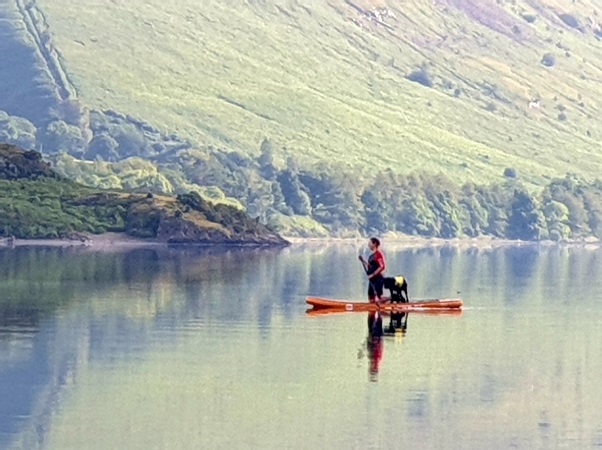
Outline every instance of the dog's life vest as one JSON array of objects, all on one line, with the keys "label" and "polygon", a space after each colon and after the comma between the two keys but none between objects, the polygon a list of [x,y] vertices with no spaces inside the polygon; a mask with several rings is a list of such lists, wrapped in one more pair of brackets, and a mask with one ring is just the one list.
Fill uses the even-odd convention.
[{"label": "dog's life vest", "polygon": [[394,302],[399,302],[403,300],[402,292],[407,290],[407,286],[406,281],[404,277],[400,275],[391,278],[393,282],[386,286],[391,292],[391,300]]}]

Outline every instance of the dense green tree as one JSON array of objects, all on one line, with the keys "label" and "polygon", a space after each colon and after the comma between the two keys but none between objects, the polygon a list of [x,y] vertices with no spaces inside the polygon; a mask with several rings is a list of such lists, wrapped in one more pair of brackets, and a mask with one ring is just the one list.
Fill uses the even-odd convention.
[{"label": "dense green tree", "polygon": [[274,153],[273,146],[270,140],[266,138],[262,142],[260,149],[260,155],[258,159],[258,163],[260,168],[262,177],[268,180],[274,180],[276,175],[277,170],[274,164]]},{"label": "dense green tree", "polygon": [[571,230],[571,234],[575,236],[583,236],[587,235],[591,232],[588,222],[588,214],[585,207],[583,198],[584,190],[584,181],[573,175],[567,175],[566,178],[553,180],[544,190],[543,194],[544,200],[550,199],[563,204],[568,208],[568,224]]},{"label": "dense green tree", "polygon": [[431,205],[424,195],[417,195],[407,199],[404,203],[403,208],[398,217],[398,229],[406,234],[417,235],[428,237],[438,236],[439,230],[436,216]]},{"label": "dense green tree", "polygon": [[129,123],[125,123],[120,125],[112,125],[110,128],[110,135],[118,144],[117,150],[121,158],[124,158],[132,156],[150,156],[148,143],[145,139],[144,134],[133,124]]},{"label": "dense green tree", "polygon": [[329,224],[331,230],[336,229],[340,231],[341,228],[352,230],[362,229],[365,224],[364,208],[361,199],[363,189],[361,181],[356,177],[352,177],[332,167],[323,167],[315,171],[304,171],[300,173],[299,178],[309,195],[313,210],[313,217],[323,224]]},{"label": "dense green tree", "polygon": [[463,187],[461,196],[459,203],[461,210],[459,214],[462,218],[463,226],[463,234],[472,237],[480,236],[487,232],[489,221],[489,213],[481,202],[483,198],[479,193],[476,186],[473,184],[468,184]]},{"label": "dense green tree", "polygon": [[91,160],[99,158],[105,161],[109,161],[113,162],[121,159],[118,151],[119,143],[107,133],[103,133],[95,136],[89,144],[88,149],[84,156],[84,159]]},{"label": "dense green tree", "polygon": [[44,153],[56,153],[64,151],[78,158],[82,158],[87,148],[87,142],[80,129],[74,125],[70,125],[59,119],[48,124],[46,128],[39,137],[39,146]]},{"label": "dense green tree", "polygon": [[598,181],[593,184],[593,185],[586,188],[583,194],[584,205],[588,213],[588,226],[594,236],[602,239],[602,183]]},{"label": "dense green tree", "polygon": [[378,197],[376,192],[372,190],[369,190],[362,193],[361,200],[364,206],[366,226],[365,227],[368,234],[375,234],[384,233],[389,230],[389,223],[384,206],[384,202]]},{"label": "dense green tree", "polygon": [[515,189],[514,196],[511,206],[510,214],[508,222],[507,236],[513,239],[530,240],[538,240],[547,237],[547,229],[545,224],[545,220],[536,199],[523,189]]},{"label": "dense green tree", "polygon": [[571,229],[569,225],[569,210],[564,204],[550,199],[543,207],[543,211],[550,239],[558,241],[559,240],[566,239],[571,236]]},{"label": "dense green tree", "polygon": [[282,191],[286,204],[291,207],[294,213],[300,215],[309,215],[311,212],[311,203],[308,194],[305,192],[297,174],[291,170],[287,169],[279,173],[277,179]]},{"label": "dense green tree", "polygon": [[35,126],[30,122],[23,118],[13,116],[9,116],[6,112],[0,110],[0,143],[12,144],[24,149],[31,150],[35,148],[36,144],[36,135],[37,131]]}]

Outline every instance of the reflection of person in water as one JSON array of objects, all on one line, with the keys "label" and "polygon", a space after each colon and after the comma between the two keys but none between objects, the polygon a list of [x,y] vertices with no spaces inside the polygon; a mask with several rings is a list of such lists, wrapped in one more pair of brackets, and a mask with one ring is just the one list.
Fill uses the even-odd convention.
[{"label": "reflection of person in water", "polygon": [[[381,362],[383,355],[383,351],[384,345],[383,336],[395,336],[400,340],[405,336],[407,329],[408,313],[404,312],[391,312],[388,326],[383,329],[383,318],[380,311],[371,311],[368,316],[368,335],[366,342],[367,354],[370,362],[369,369],[370,381],[377,381]],[[363,352],[360,352],[358,357],[359,358],[363,357]]]},{"label": "reflection of person in water", "polygon": [[383,353],[383,344],[382,340],[383,332],[382,314],[378,311],[369,312],[368,321],[368,326],[367,349],[368,357],[370,361],[370,367],[369,369],[371,381],[377,381],[380,363]]}]

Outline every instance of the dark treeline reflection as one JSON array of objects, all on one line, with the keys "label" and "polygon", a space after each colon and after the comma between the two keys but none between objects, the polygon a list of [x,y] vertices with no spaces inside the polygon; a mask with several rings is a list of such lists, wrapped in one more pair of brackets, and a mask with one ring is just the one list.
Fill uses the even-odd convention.
[{"label": "dark treeline reflection", "polygon": [[[157,332],[162,346],[169,346],[189,324],[223,327],[252,323],[262,338],[269,336],[276,317],[280,326],[291,326],[304,315],[304,296],[311,295],[350,299],[365,299],[366,283],[356,254],[362,249],[354,245],[308,245],[276,250],[224,248],[186,249],[141,249],[117,252],[100,252],[83,249],[33,248],[0,249],[0,412],[0,449],[14,444],[21,448],[44,448],[47,425],[54,407],[69,385],[76,383],[80,367],[94,361],[143,354],[156,344]],[[390,275],[403,274],[409,281],[409,299],[425,298],[462,297],[468,307],[498,308],[579,305],[598,293],[590,281],[602,279],[602,251],[582,248],[542,247],[531,246],[491,249],[460,249],[452,247],[416,249],[385,247]],[[573,286],[582,286],[576,295]]]}]

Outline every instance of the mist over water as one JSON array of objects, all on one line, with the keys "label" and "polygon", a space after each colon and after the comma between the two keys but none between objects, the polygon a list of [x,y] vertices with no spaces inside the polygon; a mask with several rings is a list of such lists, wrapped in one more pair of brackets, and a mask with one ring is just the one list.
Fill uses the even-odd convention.
[{"label": "mist over water", "polygon": [[[487,250],[446,248],[404,250],[385,247],[391,275],[401,273],[409,280],[410,298],[462,297],[467,309],[459,316],[409,315],[406,332],[383,336],[377,351],[369,345],[367,313],[309,316],[303,300],[309,295],[346,299],[365,299],[366,284],[354,245],[300,246],[279,250],[206,249],[202,250],[139,250],[111,253],[72,249],[1,249],[0,259],[0,449],[128,448],[132,449],[243,448],[442,448],[586,448],[602,445],[602,388],[599,382],[602,359],[602,249],[525,246]],[[391,318],[383,317],[384,328]]]}]

